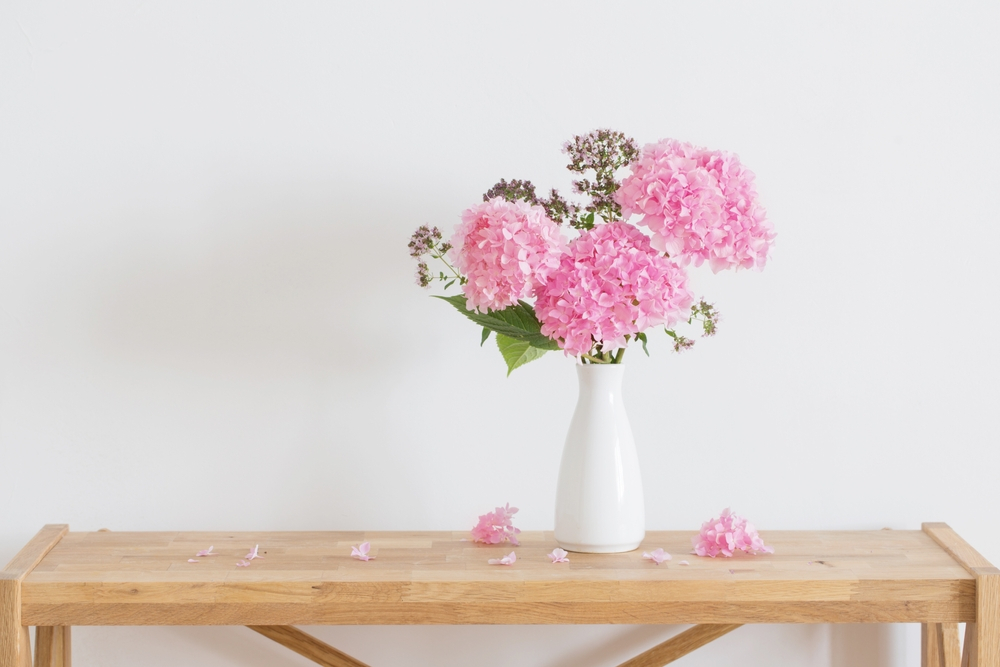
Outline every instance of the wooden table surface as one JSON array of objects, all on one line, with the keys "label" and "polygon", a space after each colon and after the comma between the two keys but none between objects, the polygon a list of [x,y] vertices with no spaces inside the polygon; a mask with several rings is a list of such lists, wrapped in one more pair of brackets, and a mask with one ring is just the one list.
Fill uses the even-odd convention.
[{"label": "wooden table surface", "polygon": [[[925,531],[884,531],[762,532],[762,537],[776,553],[710,559],[690,555],[692,532],[650,532],[639,551],[616,555],[569,554],[570,563],[552,564],[546,556],[556,545],[551,532],[522,532],[520,547],[469,543],[467,532],[140,532],[71,532],[62,537],[22,581],[22,625],[148,625],[433,624],[856,622],[963,622],[976,620],[977,579]],[[658,566],[642,557],[642,552],[659,547],[672,554],[674,559]],[[351,559],[351,546],[369,540],[374,561]],[[488,565],[487,560],[513,551],[518,555],[514,566]],[[243,568],[236,565],[256,543],[264,557]],[[220,555],[187,562],[197,551],[211,547]]]}]

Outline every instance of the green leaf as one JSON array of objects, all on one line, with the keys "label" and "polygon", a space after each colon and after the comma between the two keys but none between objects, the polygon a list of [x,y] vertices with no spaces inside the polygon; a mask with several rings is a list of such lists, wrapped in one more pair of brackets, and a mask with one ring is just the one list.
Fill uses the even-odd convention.
[{"label": "green leaf", "polygon": [[507,376],[515,369],[544,355],[547,351],[531,346],[527,341],[514,339],[503,334],[498,333],[496,337],[497,345],[507,364],[508,369]]},{"label": "green leaf", "polygon": [[532,347],[543,350],[556,350],[560,349],[557,342],[540,333],[540,325],[530,304],[521,301],[502,310],[485,313],[479,313],[468,309],[466,297],[461,294],[448,297],[433,295],[434,297],[450,303],[460,312],[474,322],[490,330],[514,339],[526,342]]},{"label": "green leaf", "polygon": [[485,327],[483,327],[481,339],[481,348],[483,345],[489,337],[491,333],[491,330]]},{"label": "green leaf", "polygon": [[641,342],[643,350],[647,357],[650,357],[647,347],[647,338],[644,332],[640,332],[636,334],[636,338]]}]

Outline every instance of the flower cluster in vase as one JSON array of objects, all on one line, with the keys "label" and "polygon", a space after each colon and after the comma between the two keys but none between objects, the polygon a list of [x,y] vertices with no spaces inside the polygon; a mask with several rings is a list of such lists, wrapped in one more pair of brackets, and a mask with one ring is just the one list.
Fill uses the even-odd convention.
[{"label": "flower cluster in vase", "polygon": [[[693,346],[693,340],[676,330],[679,324],[698,325],[706,337],[715,333],[719,312],[703,299],[696,300],[688,289],[687,268],[707,263],[713,271],[764,268],[775,234],[757,198],[754,175],[732,153],[710,150],[668,138],[639,148],[634,140],[617,131],[598,130],[568,141],[563,147],[570,160],[567,169],[581,176],[572,185],[584,203],[569,201],[553,189],[546,198],[538,195],[531,181],[502,180],[483,195],[483,202],[467,209],[453,235],[446,241],[438,227],[421,226],[409,240],[410,255],[418,260],[417,283],[424,287],[440,280],[446,289],[459,284],[462,293],[443,298],[482,328],[481,344],[494,332],[509,371],[558,348],[588,364],[620,364],[627,346],[638,341],[648,355],[646,330],[662,326],[677,352]],[[427,260],[441,261],[444,268],[433,273]],[[571,240],[563,232],[573,229]]]}]

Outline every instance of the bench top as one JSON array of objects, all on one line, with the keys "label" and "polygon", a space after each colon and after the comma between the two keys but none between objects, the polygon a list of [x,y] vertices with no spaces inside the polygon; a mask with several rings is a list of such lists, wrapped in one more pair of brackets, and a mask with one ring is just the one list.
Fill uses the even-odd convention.
[{"label": "bench top", "polygon": [[[147,625],[434,624],[854,622],[963,622],[976,620],[976,569],[992,566],[944,524],[925,524],[923,531],[764,531],[761,536],[776,553],[704,559],[690,554],[693,531],[671,532],[650,531],[638,551],[606,555],[569,553],[569,563],[552,564],[546,555],[557,546],[551,532],[522,532],[520,546],[475,544],[466,532],[67,532],[64,526],[47,526],[6,569],[21,574],[22,623],[26,625]],[[351,546],[370,541],[373,560],[364,562],[351,558]],[[642,553],[660,547],[674,557],[660,566],[642,558]],[[514,566],[489,565],[487,561],[514,551],[518,556]],[[261,557],[246,567],[236,565],[257,544]],[[217,556],[188,560],[212,545]]]}]

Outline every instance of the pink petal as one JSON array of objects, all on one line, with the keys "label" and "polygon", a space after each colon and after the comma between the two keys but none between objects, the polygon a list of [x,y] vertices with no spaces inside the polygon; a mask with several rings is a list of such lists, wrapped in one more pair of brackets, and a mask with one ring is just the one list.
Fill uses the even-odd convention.
[{"label": "pink petal", "polygon": [[259,545],[255,545],[251,552],[246,555],[245,559],[248,561],[258,558],[264,558],[258,554]]},{"label": "pink petal", "polygon": [[658,565],[672,558],[669,553],[664,552],[662,548],[658,548],[652,552],[643,552],[643,558],[646,559],[651,560]]},{"label": "pink petal", "polygon": [[560,548],[555,548],[548,556],[552,562],[552,563],[569,562],[568,555],[566,551]]},{"label": "pink petal", "polygon": [[249,563],[251,562],[243,560],[236,563],[237,567],[247,567],[251,564]]},{"label": "pink petal", "polygon": [[196,553],[195,557],[200,557],[215,556],[219,554],[212,553],[214,546],[210,546],[207,550],[202,550]]},{"label": "pink petal", "polygon": [[516,554],[512,550],[512,552],[503,557],[499,559],[489,559],[488,563],[492,565],[512,565],[516,560]]},{"label": "pink petal", "polygon": [[193,559],[188,559],[189,560],[186,562],[192,563],[196,563],[200,561]]},{"label": "pink petal", "polygon": [[376,557],[369,555],[370,547],[370,542],[365,542],[360,545],[352,547],[352,557],[362,561],[368,561]]},{"label": "pink petal", "polygon": [[686,560],[682,560],[678,563],[681,565],[689,565],[689,562]]}]

